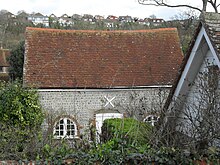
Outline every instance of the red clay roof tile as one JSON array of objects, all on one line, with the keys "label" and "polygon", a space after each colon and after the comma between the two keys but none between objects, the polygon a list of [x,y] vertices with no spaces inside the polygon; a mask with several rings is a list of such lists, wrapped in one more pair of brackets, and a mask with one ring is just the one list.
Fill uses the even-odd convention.
[{"label": "red clay roof tile", "polygon": [[95,31],[81,30],[77,31],[71,30],[61,30],[34,28],[26,28],[26,43],[24,71],[24,86],[32,86],[40,88],[99,88],[122,87],[158,85],[167,85],[172,83],[173,79],[176,74],[183,57],[180,46],[177,30],[173,28],[169,28],[150,30],[124,31]]}]

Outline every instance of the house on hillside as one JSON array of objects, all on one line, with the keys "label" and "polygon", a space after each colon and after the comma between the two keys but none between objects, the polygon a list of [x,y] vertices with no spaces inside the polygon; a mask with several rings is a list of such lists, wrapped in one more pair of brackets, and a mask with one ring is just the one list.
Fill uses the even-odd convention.
[{"label": "house on hillside", "polygon": [[150,24],[149,20],[147,19],[138,19],[137,21],[140,25],[144,25],[149,26]]},{"label": "house on hillside", "polygon": [[127,15],[128,16],[119,16],[118,19],[120,22],[134,22],[133,18],[132,17]]},{"label": "house on hillside", "polygon": [[95,20],[93,16],[94,15],[88,14],[84,14],[82,18],[82,20],[86,22],[90,22],[92,25],[95,21]]},{"label": "house on hillside", "polygon": [[108,15],[106,19],[114,20],[118,20],[118,17],[113,15],[109,15],[109,17]]},{"label": "house on hillside", "polygon": [[[187,54],[181,66],[181,69],[174,84],[167,101],[165,105],[166,119],[165,121],[167,121],[173,125],[175,130],[190,137],[192,142],[196,141],[200,139],[205,139],[208,141],[216,142],[216,135],[220,136],[219,120],[220,110],[220,21],[220,14],[216,13],[205,13],[201,15],[201,21],[196,31],[194,38],[193,38]],[[209,133],[205,133],[202,131],[208,128]],[[203,141],[203,146],[208,144],[207,143]]]},{"label": "house on hillside", "polygon": [[81,21],[83,16],[78,14],[73,14],[72,17],[73,21]]},{"label": "house on hillside", "polygon": [[7,49],[2,49],[1,47],[0,52],[0,80],[3,81],[7,81],[9,80],[9,76],[8,71],[9,65],[7,61],[7,57],[10,55],[10,51]]},{"label": "house on hillside", "polygon": [[109,15],[104,21],[105,24],[108,29],[110,30],[114,29],[113,30],[117,28],[118,28],[119,24],[119,22],[118,17],[111,15]]},{"label": "house on hillside", "polygon": [[3,20],[7,20],[14,19],[16,16],[10,12],[3,12],[5,13],[1,13],[0,16],[1,22]]},{"label": "house on hillside", "polygon": [[96,21],[101,21],[105,19],[104,16],[99,15],[95,15],[94,18]]},{"label": "house on hillside", "polygon": [[64,14],[60,17],[59,17],[58,21],[61,26],[71,26],[75,23],[74,22],[72,17],[67,15],[68,14]]},{"label": "house on hillside", "polygon": [[35,25],[40,25],[40,24],[44,26],[45,27],[49,27],[49,17],[47,16],[42,15],[44,14],[38,13],[35,13],[31,14],[26,18],[33,23]]},{"label": "house on hillside", "polygon": [[160,26],[164,24],[165,23],[164,19],[158,18],[146,18],[144,19],[146,23],[147,21],[150,25],[155,26]]},{"label": "house on hillside", "polygon": [[55,14],[51,14],[49,17],[49,23],[57,23],[58,22],[58,18]]},{"label": "house on hillside", "polygon": [[28,19],[29,14],[24,11],[23,11],[19,13],[18,13],[16,17],[17,21],[21,22],[22,23],[30,23],[30,21]]},{"label": "house on hillside", "polygon": [[[100,133],[102,124],[105,119],[110,118],[133,116],[142,120],[157,106],[164,103],[162,93],[166,95],[170,88],[183,57],[182,54],[178,34],[176,28],[169,28],[150,30],[124,31],[102,31],[80,30],[76,31],[72,30],[63,30],[32,28],[27,28],[26,32],[25,55],[23,81],[24,87],[34,87],[38,90],[42,107],[47,111],[48,115],[54,115],[52,123],[53,131],[55,137],[60,138],[64,137],[71,138],[79,136],[89,128],[90,124],[94,123],[98,132]],[[45,130],[50,125],[45,122]],[[131,105],[134,106],[131,110]]]}]

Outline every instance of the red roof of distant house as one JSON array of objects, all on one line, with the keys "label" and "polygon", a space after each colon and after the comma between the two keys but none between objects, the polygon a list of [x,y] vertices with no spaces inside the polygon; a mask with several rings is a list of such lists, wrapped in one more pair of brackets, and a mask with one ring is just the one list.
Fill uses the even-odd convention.
[{"label": "red roof of distant house", "polygon": [[26,46],[23,81],[25,86],[32,86],[40,88],[104,88],[142,86],[157,85],[166,85],[171,84],[176,74],[183,57],[180,46],[177,30],[173,28],[169,28],[150,30],[124,31],[94,31],[82,30],[78,31],[70,30],[61,30],[32,28],[26,28]]},{"label": "red roof of distant house", "polygon": [[0,49],[0,66],[3,67],[9,67],[9,65],[7,61],[7,57],[10,55],[10,51],[7,49]]}]

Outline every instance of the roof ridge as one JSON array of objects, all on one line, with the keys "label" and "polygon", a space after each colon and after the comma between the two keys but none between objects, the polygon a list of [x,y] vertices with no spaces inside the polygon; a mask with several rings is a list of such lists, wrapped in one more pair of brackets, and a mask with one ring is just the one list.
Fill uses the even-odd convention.
[{"label": "roof ridge", "polygon": [[60,29],[44,28],[28,27],[27,26],[26,31],[41,31],[56,32],[82,32],[95,33],[93,32],[105,33],[126,32],[152,32],[156,31],[154,32],[163,31],[177,31],[177,29],[175,28],[162,28],[152,29],[136,30],[115,30],[111,31],[105,30],[66,30]]}]

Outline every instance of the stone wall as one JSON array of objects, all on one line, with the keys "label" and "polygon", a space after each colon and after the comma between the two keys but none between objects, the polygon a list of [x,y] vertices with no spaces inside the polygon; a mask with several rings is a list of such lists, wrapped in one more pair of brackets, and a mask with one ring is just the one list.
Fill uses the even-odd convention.
[{"label": "stone wall", "polygon": [[[43,108],[49,116],[53,116],[53,119],[60,116],[65,115],[69,115],[75,118],[80,129],[81,127],[80,134],[89,126],[89,121],[94,120],[94,116],[97,111],[102,109],[107,111],[112,109],[117,110],[121,113],[125,114],[125,116],[129,116],[129,111],[133,111],[137,114],[139,119],[143,119],[146,114],[153,111],[158,111],[160,109],[166,98],[168,93],[169,88],[145,88],[141,89],[87,89],[66,89],[42,90],[44,89],[39,90],[40,101]],[[45,123],[45,127],[46,129],[49,123]],[[140,115],[138,111],[143,111]]]}]

